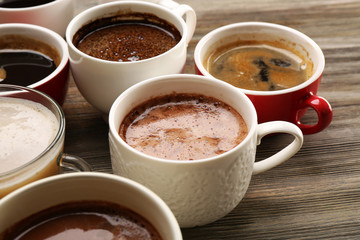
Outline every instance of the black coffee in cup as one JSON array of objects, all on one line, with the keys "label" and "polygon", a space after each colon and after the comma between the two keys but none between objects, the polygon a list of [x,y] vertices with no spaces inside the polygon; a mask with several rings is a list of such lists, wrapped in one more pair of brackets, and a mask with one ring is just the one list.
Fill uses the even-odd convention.
[{"label": "black coffee in cup", "polygon": [[0,7],[7,8],[18,8],[31,7],[40,5],[48,3],[55,1],[56,0],[5,0],[1,2],[0,3]]},{"label": "black coffee in cup", "polygon": [[23,86],[28,86],[43,79],[52,73],[61,62],[60,55],[54,47],[42,41],[21,35],[4,35],[0,37],[0,83],[5,84],[11,84]]}]

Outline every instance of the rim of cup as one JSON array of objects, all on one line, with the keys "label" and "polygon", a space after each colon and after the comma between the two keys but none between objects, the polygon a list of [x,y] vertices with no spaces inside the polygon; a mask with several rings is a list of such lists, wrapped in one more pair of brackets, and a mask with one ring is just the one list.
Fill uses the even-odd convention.
[{"label": "rim of cup", "polygon": [[53,1],[46,3],[45,3],[38,5],[26,7],[13,8],[1,7],[0,5],[0,9],[3,11],[14,12],[25,11],[32,10],[45,7],[45,6],[49,5],[53,5],[58,4],[56,3],[62,0],[55,0],[57,1]]},{"label": "rim of cup", "polygon": [[[211,162],[236,153],[236,152],[250,141],[256,130],[257,122],[257,114],[254,106],[248,97],[239,89],[223,81],[216,79],[198,75],[188,74],[170,74],[147,79],[132,86],[123,92],[114,102],[110,110],[109,117],[109,131],[113,137],[130,151],[145,158],[151,159],[153,161],[163,162],[173,164],[200,164],[203,162]],[[233,107],[237,111],[238,111],[245,121],[248,129],[248,133],[244,140],[233,148],[221,154],[207,158],[190,161],[185,161],[161,158],[149,155],[135,149],[129,145],[122,139],[118,133],[119,126],[115,126],[115,119],[117,115],[117,110],[122,101],[130,96],[134,95],[139,89],[146,89],[151,85],[159,84],[160,85],[169,82],[170,85],[175,81],[177,81],[185,86],[190,82],[195,81],[204,83],[201,84],[207,84],[219,89],[221,88],[238,95],[242,99],[236,99],[237,102],[241,101],[245,102],[242,108],[247,110],[246,116],[233,106],[234,105],[221,99],[218,99]],[[183,92],[180,90],[175,89],[163,94],[155,94],[154,97],[172,93],[173,92]],[[145,101],[149,100],[149,98],[145,98],[142,102],[138,102],[127,111],[128,112],[133,108]],[[186,91],[190,93],[207,95],[200,91]],[[120,125],[123,120],[121,118]]]},{"label": "rim of cup", "polygon": [[[22,165],[8,171],[1,173],[0,174],[0,178],[3,177],[8,176],[18,171],[31,165],[39,160],[53,148],[61,138],[64,133],[65,129],[65,115],[62,109],[56,101],[46,94],[33,88],[14,85],[8,84],[0,84],[0,89],[3,88],[11,89],[16,92],[17,91],[23,91],[30,92],[33,94],[39,95],[43,98],[50,102],[51,105],[55,108],[59,115],[59,128],[54,138],[48,146],[39,155]],[[0,98],[2,92],[0,90]],[[30,99],[25,99],[28,100]]]},{"label": "rim of cup", "polygon": [[[225,31],[229,31],[233,29],[252,26],[257,28],[261,27],[277,29],[279,30],[288,32],[306,41],[309,45],[315,52],[318,57],[318,65],[315,71],[309,79],[302,83],[296,86],[289,88],[280,90],[268,91],[261,91],[251,90],[240,88],[245,94],[254,95],[261,95],[265,96],[274,95],[279,95],[297,91],[304,88],[312,83],[318,79],[322,75],[325,65],[325,60],[324,55],[321,49],[316,42],[309,37],[303,33],[295,29],[282,25],[273,23],[265,22],[240,22],[223,26],[215,29],[203,36],[198,43],[195,48],[194,53],[194,59],[197,67],[204,76],[215,78],[204,68],[201,56],[201,51],[207,51],[209,50],[202,47],[210,40],[215,36],[220,35]],[[234,33],[227,35],[235,35]],[[221,40],[224,37],[220,37]]]},{"label": "rim of cup", "polygon": [[[102,62],[108,64],[133,64],[151,61],[165,55],[177,50],[186,40],[185,36],[189,35],[188,34],[188,30],[185,23],[183,19],[168,8],[161,5],[150,2],[140,1],[115,1],[94,6],[85,10],[74,17],[70,22],[66,30],[65,36],[69,47],[74,51],[84,58],[88,58],[94,61]],[[161,11],[165,11],[168,14],[174,17],[178,20],[180,24],[182,29],[179,29],[178,26],[175,26],[180,33],[181,37],[180,41],[173,47],[167,51],[156,56],[136,61],[125,61],[121,62],[106,60],[94,57],[87,54],[79,50],[73,43],[73,37],[77,31],[87,24],[101,18],[115,16],[118,11],[115,7],[130,4],[136,6],[146,6],[157,9]],[[170,24],[175,25],[174,23],[168,21]],[[164,17],[156,16],[162,19]],[[74,28],[79,24],[79,27]],[[148,13],[145,10],[144,13]]]},{"label": "rim of cup", "polygon": [[5,24],[0,24],[0,28],[1,32],[0,37],[4,35],[20,35],[32,38],[43,42],[55,48],[59,54],[61,61],[53,72],[44,78],[26,87],[34,88],[39,86],[51,80],[61,72],[66,66],[69,60],[69,56],[67,44],[65,40],[57,33],[47,28],[36,25],[24,23],[7,23]]},{"label": "rim of cup", "polygon": [[[129,187],[133,189],[138,193],[143,196],[148,200],[152,201],[154,204],[158,205],[161,210],[168,221],[169,225],[173,227],[173,235],[176,236],[176,239],[181,239],[182,234],[178,223],[173,213],[165,202],[156,194],[151,190],[143,185],[132,180],[127,178],[112,174],[107,173],[95,172],[76,172],[72,173],[60,174],[41,179],[23,186],[23,187],[17,189],[3,197],[0,201],[0,207],[13,201],[29,194],[27,193],[46,188],[46,185],[50,185],[50,187],[57,182],[61,181],[65,183],[70,183],[74,181],[78,180],[78,182],[83,181],[101,179],[104,181],[118,182],[116,183]],[[85,196],[86,200],[93,200],[95,199],[90,199],[95,193],[90,196]],[[136,209],[131,209],[141,216],[144,217],[140,212],[136,212]],[[118,203],[115,203],[127,208],[129,207]],[[52,203],[50,207],[58,205]],[[68,193],[69,191],[69,187],[66,187]],[[156,228],[159,233],[162,232]],[[68,203],[68,200],[64,201]],[[77,201],[78,199],[74,200]]]}]

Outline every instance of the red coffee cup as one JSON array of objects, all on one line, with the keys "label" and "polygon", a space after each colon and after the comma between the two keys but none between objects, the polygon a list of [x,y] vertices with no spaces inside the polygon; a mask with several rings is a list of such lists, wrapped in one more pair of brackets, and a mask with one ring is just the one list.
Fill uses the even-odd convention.
[{"label": "red coffee cup", "polygon": [[[36,40],[49,45],[55,49],[59,55],[60,60],[56,68],[52,73],[36,82],[32,84],[24,87],[29,87],[43,92],[47,94],[55,100],[61,105],[63,104],[67,92],[69,79],[69,55],[66,41],[58,34],[55,32],[46,28],[39,26],[30,24],[16,23],[10,23],[8,24],[0,24],[0,39],[8,35],[18,35]],[[14,84],[13,82],[8,84]],[[36,50],[34,49],[28,49],[31,50]]]},{"label": "red coffee cup", "polygon": [[[316,95],[320,84],[325,65],[325,60],[323,52],[317,44],[310,38],[304,34],[298,31],[288,27],[276,24],[260,22],[244,22],[242,23],[235,23],[218,28],[205,35],[198,43],[194,52],[194,58],[197,75],[198,74],[214,78],[205,67],[204,63],[210,51],[221,46],[240,40],[275,41],[280,41],[285,42],[293,47],[310,61],[313,63],[313,73],[308,80],[296,86],[282,90],[268,91],[262,91],[241,89],[250,99],[253,103],[256,109],[258,115],[259,123],[271,121],[280,120],[291,122],[295,124],[301,129],[304,134],[313,134],[322,131],[331,123],[333,114],[331,106],[327,100],[322,97]],[[316,111],[318,119],[317,123],[312,125],[302,123],[301,119],[307,111],[309,107]]]}]

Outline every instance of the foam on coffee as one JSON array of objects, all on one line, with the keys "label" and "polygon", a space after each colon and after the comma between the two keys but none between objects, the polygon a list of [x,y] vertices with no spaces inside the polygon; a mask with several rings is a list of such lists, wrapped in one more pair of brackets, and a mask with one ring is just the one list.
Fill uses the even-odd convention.
[{"label": "foam on coffee", "polygon": [[47,148],[54,139],[58,131],[59,124],[55,115],[48,109],[42,105],[28,100],[4,97],[0,97],[0,144],[1,148],[0,155],[0,173],[9,171],[25,164],[35,158]]},{"label": "foam on coffee", "polygon": [[203,159],[221,154],[234,148],[247,136],[248,130],[245,122],[241,115],[234,109],[225,103],[215,98],[198,94],[176,93],[153,98],[137,106],[126,116],[121,125],[119,131],[121,137],[132,147],[144,153],[165,159],[176,160],[192,160]]}]

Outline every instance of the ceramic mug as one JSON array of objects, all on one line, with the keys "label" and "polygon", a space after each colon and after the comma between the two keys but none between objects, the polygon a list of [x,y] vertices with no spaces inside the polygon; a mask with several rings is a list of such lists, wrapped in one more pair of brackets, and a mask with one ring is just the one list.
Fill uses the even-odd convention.
[{"label": "ceramic mug", "polygon": [[[196,75],[180,74],[174,74],[149,79],[131,87],[120,95],[113,104],[109,116],[109,141],[112,166],[114,173],[134,180],[148,187],[160,196],[169,206],[174,213],[181,227],[191,227],[206,224],[217,220],[229,213],[237,206],[246,193],[252,175],[268,170],[290,158],[301,148],[303,141],[303,136],[299,128],[292,123],[280,121],[269,122],[258,125],[256,112],[252,103],[239,89],[219,80]],[[233,149],[219,155],[205,159],[188,161],[170,160],[154,157],[143,153],[129,146],[119,135],[119,128],[123,120],[130,110],[141,103],[154,97],[175,93],[193,93],[213,97],[222,101],[231,106],[243,116],[248,129],[248,133],[245,139]],[[279,152],[268,158],[255,163],[256,147],[264,136],[276,133],[286,133],[294,136],[294,141]]]},{"label": "ceramic mug", "polygon": [[[313,74],[308,80],[301,84],[287,89],[272,91],[261,91],[242,89],[243,92],[248,96],[255,106],[260,123],[269,121],[280,120],[292,122],[298,126],[304,134],[313,134],[321,131],[327,127],[332,121],[332,110],[331,106],[325,98],[316,95],[320,84],[325,65],[325,59],[322,51],[318,45],[310,38],[304,34],[294,29],[277,24],[261,22],[245,22],[241,23],[236,23],[220,27],[206,34],[197,44],[194,53],[194,60],[197,73],[209,77],[214,78],[203,65],[210,51],[220,46],[241,40],[255,40],[280,41],[290,45],[310,60],[313,64]],[[312,108],[316,111],[318,119],[317,124],[302,124],[301,119],[306,112],[308,108]]]},{"label": "ceramic mug", "polygon": [[73,0],[56,0],[54,1],[48,1],[48,3],[41,4],[37,5],[29,6],[28,5],[32,1],[2,1],[0,4],[0,23],[25,23],[38,25],[52,30],[56,32],[64,38],[66,29],[73,16]]},{"label": "ceramic mug", "polygon": [[[155,194],[145,187],[133,181],[111,174],[90,172],[92,173],[69,173],[50,177],[27,185],[13,192],[0,200],[0,239],[3,239],[5,231],[20,221],[39,212],[59,205],[73,202],[92,201],[99,201],[113,203],[129,209],[140,215],[151,223],[159,233],[163,239],[182,240],[182,235],[179,226],[173,214],[165,203]],[[91,232],[89,231],[83,234]]]},{"label": "ceramic mug", "polygon": [[[69,169],[73,171],[91,171],[91,167],[82,159],[76,156],[63,153],[64,146],[65,130],[65,116],[60,106],[51,98],[46,94],[30,88],[12,85],[0,84],[0,117],[0,122],[0,132],[8,133],[8,135],[0,140],[0,147],[1,151],[0,158],[0,198],[20,187],[34,181],[53,175],[58,174],[63,169]],[[57,128],[45,128],[48,129],[54,129],[54,137],[52,141],[49,137],[49,145],[42,151],[39,150],[31,155],[28,151],[22,154],[26,156],[36,156],[34,157],[22,157],[23,161],[16,165],[9,167],[7,162],[12,160],[6,156],[14,156],[18,159],[17,151],[23,151],[24,147],[21,142],[17,148],[15,142],[7,140],[13,138],[20,140],[26,138],[21,133],[21,127],[31,127],[31,125],[27,125],[29,115],[24,116],[22,112],[15,115],[16,111],[9,111],[9,109],[17,109],[18,105],[28,106],[26,101],[42,105],[45,110],[40,112],[50,118],[51,111],[56,119],[54,126]],[[31,131],[32,136],[29,145],[34,144],[26,148],[32,150],[44,135]],[[24,125],[18,125],[12,127],[15,121],[20,121],[16,119],[23,119]],[[17,101],[15,107],[10,108],[8,99],[12,99],[12,101]],[[32,118],[38,121],[39,117],[35,114]],[[37,111],[38,107],[34,107],[30,105],[34,112]],[[45,126],[45,121],[36,124]],[[16,132],[11,132],[15,127],[20,129],[15,129]],[[5,149],[10,150],[5,152]]]},{"label": "ceramic mug", "polygon": [[[44,78],[39,80],[39,81],[27,86],[28,87],[36,89],[45,93],[49,95],[61,105],[63,104],[65,99],[68,87],[69,77],[69,57],[67,45],[64,39],[58,34],[53,31],[46,28],[30,24],[14,23],[8,24],[0,24],[0,39],[9,35],[18,35],[26,37],[42,42],[51,46],[55,48],[59,55],[60,61],[57,65],[56,69],[50,74]],[[22,47],[19,46],[15,49],[19,49]],[[35,50],[34,48],[29,50]],[[23,76],[24,78],[27,76]]]},{"label": "ceramic mug", "polygon": [[[181,4],[177,4],[172,1],[163,1],[158,4],[144,1],[116,1],[108,3],[101,4],[84,11],[75,17],[70,23],[67,29],[66,38],[69,46],[71,70],[76,84],[81,93],[89,103],[102,112],[107,115],[112,104],[118,95],[129,87],[136,83],[151,77],[174,73],[181,73],[185,65],[187,52],[187,46],[193,35],[196,24],[196,16],[194,10],[187,5]],[[82,52],[74,45],[73,40],[75,34],[83,25],[103,17],[115,16],[123,11],[127,11],[152,14],[174,25],[179,31],[182,37],[180,41],[172,48],[164,53],[148,59],[130,62],[118,62],[99,59],[86,54]],[[163,2],[167,3],[170,2],[176,5],[164,6]]]}]

